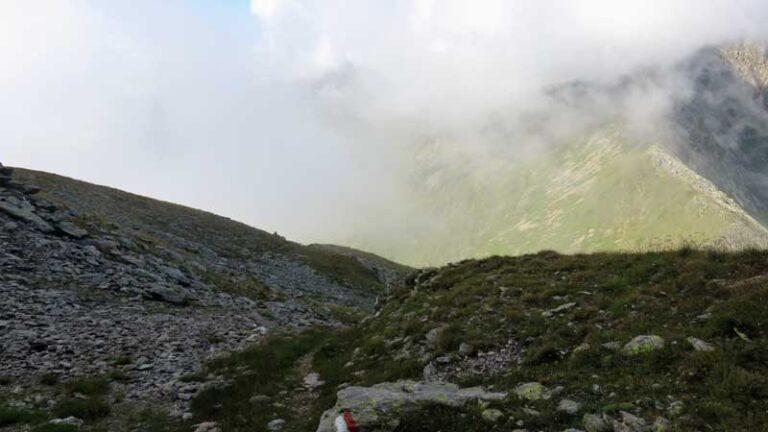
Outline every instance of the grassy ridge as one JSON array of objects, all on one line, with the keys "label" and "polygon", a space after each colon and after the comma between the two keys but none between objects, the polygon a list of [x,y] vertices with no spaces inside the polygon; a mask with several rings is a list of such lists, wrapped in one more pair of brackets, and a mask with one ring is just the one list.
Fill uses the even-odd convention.
[{"label": "grassy ridge", "polygon": [[[232,381],[231,387],[210,390],[199,396],[195,404],[198,420],[218,420],[226,430],[265,430],[266,422],[279,417],[288,419],[287,431],[312,431],[321,412],[332,405],[338,385],[367,385],[404,378],[421,378],[423,367],[438,356],[448,356],[451,365],[460,365],[480,352],[496,351],[511,339],[520,345],[519,360],[490,375],[457,374],[450,379],[464,385],[485,384],[508,392],[523,382],[540,382],[550,390],[562,386],[562,392],[548,401],[527,402],[512,396],[496,407],[506,415],[497,425],[478,424],[479,406],[466,412],[415,416],[409,430],[511,430],[520,422],[532,430],[559,430],[581,426],[581,414],[630,411],[652,423],[658,415],[672,420],[675,430],[768,430],[768,311],[768,252],[721,253],[684,249],[679,251],[639,254],[604,254],[565,256],[550,252],[512,258],[495,258],[468,261],[417,274],[407,287],[395,293],[377,316],[350,330],[318,330],[298,337],[280,336],[252,349],[209,365],[211,371],[226,374]],[[657,334],[667,341],[663,349],[631,357],[616,349],[637,335]],[[300,389],[302,376],[310,370],[319,372],[325,385],[315,392]],[[570,416],[555,409],[563,397],[583,403],[580,415]],[[686,339],[696,336],[716,347],[713,352],[698,352]],[[426,343],[428,333],[441,325],[447,326],[433,344]],[[459,354],[461,342],[472,346],[472,354]],[[576,304],[557,313],[547,312],[569,302]],[[265,395],[255,406],[249,399],[258,394]],[[452,417],[454,421],[436,424]]]},{"label": "grassy ridge", "polygon": [[365,235],[358,233],[358,246],[393,258],[400,262],[422,265],[434,265],[465,258],[525,254],[547,249],[568,253],[656,250],[678,248],[687,243],[709,245],[724,248],[762,247],[768,244],[768,232],[736,206],[723,205],[727,198],[713,185],[660,147],[637,141],[619,124],[610,124],[590,134],[526,159],[466,155],[449,144],[415,149],[427,153],[407,159],[416,161],[405,172],[411,179],[401,200],[407,223],[399,221],[392,227],[375,226]]}]

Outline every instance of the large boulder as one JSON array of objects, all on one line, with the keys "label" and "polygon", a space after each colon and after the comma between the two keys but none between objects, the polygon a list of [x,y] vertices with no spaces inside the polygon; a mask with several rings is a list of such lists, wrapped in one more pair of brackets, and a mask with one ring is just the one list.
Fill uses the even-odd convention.
[{"label": "large boulder", "polygon": [[479,387],[462,389],[453,384],[428,383],[409,381],[379,384],[372,387],[350,387],[340,390],[337,394],[337,402],[335,407],[325,412],[321,417],[317,432],[336,432],[335,422],[341,413],[347,412],[361,430],[391,431],[398,427],[403,415],[417,411],[426,406],[438,404],[459,409],[471,402],[501,400],[507,397],[507,393],[489,392]]}]

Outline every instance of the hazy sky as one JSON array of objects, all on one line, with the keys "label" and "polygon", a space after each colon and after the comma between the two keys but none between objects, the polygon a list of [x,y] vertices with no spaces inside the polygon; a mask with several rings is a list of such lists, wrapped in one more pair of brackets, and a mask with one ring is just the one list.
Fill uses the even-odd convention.
[{"label": "hazy sky", "polygon": [[487,119],[501,112],[507,115],[536,104],[541,87],[573,79],[608,81],[637,67],[672,63],[702,45],[743,38],[767,39],[768,5],[764,0],[369,0],[0,0],[0,160],[7,164],[54,172],[213,211],[301,241],[333,241],[330,227],[346,224],[356,215],[385,218],[397,161],[397,147],[426,134],[449,134],[466,138],[467,146]]}]

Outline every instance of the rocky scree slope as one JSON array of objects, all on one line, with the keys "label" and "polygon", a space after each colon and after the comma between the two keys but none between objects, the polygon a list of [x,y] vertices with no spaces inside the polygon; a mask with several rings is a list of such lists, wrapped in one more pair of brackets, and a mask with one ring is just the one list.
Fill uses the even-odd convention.
[{"label": "rocky scree slope", "polygon": [[[392,431],[584,431],[591,432],[698,431],[713,430],[744,431],[768,430],[768,313],[763,306],[768,299],[768,252],[755,250],[732,253],[683,249],[675,251],[635,254],[560,255],[551,251],[518,257],[471,260],[414,273],[403,288],[392,293],[376,313],[351,330],[318,329],[292,338],[272,337],[251,348],[206,366],[208,372],[226,377],[225,384],[204,390],[192,403],[196,422],[211,421],[222,431],[269,430],[270,424],[286,431],[334,431],[337,417],[348,411],[361,430]],[[270,367],[258,360],[271,355]]]},{"label": "rocky scree slope", "polygon": [[[202,362],[223,352],[244,346],[275,330],[319,325],[334,326],[349,322],[373,307],[375,300],[402,276],[405,267],[371,257],[359,259],[353,251],[338,253],[328,247],[303,246],[218,216],[46,173],[0,167],[0,426],[2,430],[4,409],[49,411],[88,417],[87,413],[56,410],[60,404],[80,400],[96,403],[107,399],[120,405],[152,405],[179,417],[186,413],[189,401],[201,385],[184,378],[199,371]],[[71,390],[73,384],[83,379],[111,381],[109,395],[90,396],[87,392]]]}]

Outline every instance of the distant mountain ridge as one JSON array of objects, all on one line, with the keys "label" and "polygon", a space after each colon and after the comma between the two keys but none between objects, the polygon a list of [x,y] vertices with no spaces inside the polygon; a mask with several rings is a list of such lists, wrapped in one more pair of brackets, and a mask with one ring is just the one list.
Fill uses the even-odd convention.
[{"label": "distant mountain ridge", "polygon": [[765,86],[768,82],[768,58],[764,49],[761,45],[745,44],[718,49],[712,48],[702,50],[682,66],[691,77],[694,84],[693,97],[679,104],[675,114],[675,122],[678,127],[680,145],[673,147],[681,160],[693,170],[711,181],[731,197],[757,220],[764,225],[768,224],[768,93]]},{"label": "distant mountain ridge", "polygon": [[[463,154],[463,146],[436,138],[427,140],[412,151],[403,171],[412,177],[403,200],[418,221],[401,236],[379,236],[376,232],[359,235],[352,244],[410,264],[439,264],[471,257],[533,253],[547,248],[566,253],[668,249],[686,244],[732,250],[768,246],[768,97],[765,89],[768,61],[761,46],[747,45],[704,48],[678,66],[674,71],[692,82],[691,96],[678,96],[673,106],[669,133],[640,138],[619,118],[595,123],[591,128],[521,160],[504,156]],[[572,110],[604,109],[603,105],[658,77],[644,71],[607,88],[581,81],[550,90],[550,97]],[[382,228],[383,232],[390,233],[397,228]]]}]

